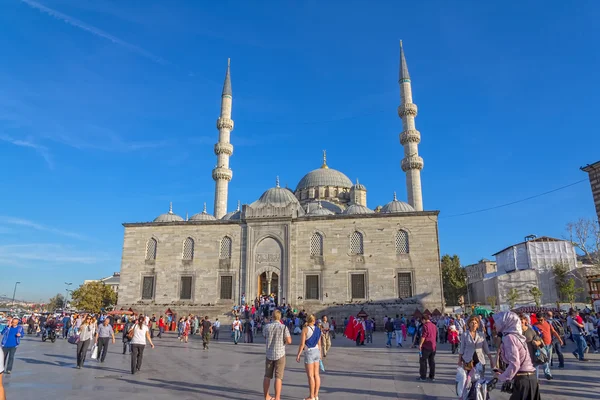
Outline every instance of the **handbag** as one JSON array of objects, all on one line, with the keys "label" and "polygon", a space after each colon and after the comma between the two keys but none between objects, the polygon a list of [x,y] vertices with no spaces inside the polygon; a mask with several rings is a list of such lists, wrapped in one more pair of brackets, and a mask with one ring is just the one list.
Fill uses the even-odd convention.
[{"label": "handbag", "polygon": [[80,340],[80,339],[79,335],[75,334],[70,335],[67,340],[70,344],[77,344]]},{"label": "handbag", "polygon": [[135,326],[131,328],[128,332],[126,336],[129,340],[132,340],[134,335]]}]

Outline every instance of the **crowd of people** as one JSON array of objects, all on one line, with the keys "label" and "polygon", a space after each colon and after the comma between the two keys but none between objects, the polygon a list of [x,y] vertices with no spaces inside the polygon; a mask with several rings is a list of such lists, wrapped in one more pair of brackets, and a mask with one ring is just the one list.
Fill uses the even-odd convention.
[{"label": "crowd of people", "polygon": [[[546,379],[551,380],[555,355],[560,369],[565,367],[563,349],[569,339],[577,346],[572,355],[581,362],[589,361],[586,355],[589,351],[599,352],[596,337],[600,332],[600,313],[582,313],[572,309],[567,315],[557,312],[520,313],[507,312],[485,315],[462,314],[433,316],[429,315],[384,317],[382,329],[386,334],[386,347],[401,347],[408,345],[419,350],[419,381],[435,380],[435,357],[438,344],[450,343],[451,354],[458,354],[457,366],[470,373],[476,366],[483,376],[491,370],[499,382],[510,382],[513,400],[539,400],[538,374],[543,373]],[[63,338],[76,345],[76,369],[84,368],[88,352],[92,348],[92,357],[102,364],[106,360],[109,344],[116,344],[116,333],[122,333],[123,354],[130,353],[132,375],[141,370],[145,345],[154,346],[155,330],[159,339],[168,330],[177,332],[178,339],[186,344],[190,336],[201,335],[204,350],[209,350],[210,340],[219,340],[221,324],[218,318],[212,323],[207,316],[190,315],[178,318],[174,316],[138,315],[128,312],[122,315],[93,314],[87,313],[58,316],[30,316],[24,319],[12,318],[2,332],[2,366],[5,374],[11,374],[17,348],[25,334],[40,335],[49,330],[59,331]],[[236,346],[239,342],[252,343],[257,334],[262,334],[266,342],[266,361],[264,383],[265,399],[279,399],[285,365],[285,345],[291,344],[293,335],[299,336],[299,346],[296,359],[299,363],[303,354],[309,389],[309,400],[317,400],[321,383],[319,370],[324,368],[321,360],[326,357],[337,329],[358,346],[373,345],[373,333],[378,330],[376,320],[365,315],[347,317],[339,328],[333,318],[323,315],[318,319],[304,310],[298,311],[289,304],[276,305],[272,296],[266,296],[251,303],[234,307],[234,319],[231,325],[231,337]],[[269,391],[271,379],[275,379],[275,396],[270,398]]]}]

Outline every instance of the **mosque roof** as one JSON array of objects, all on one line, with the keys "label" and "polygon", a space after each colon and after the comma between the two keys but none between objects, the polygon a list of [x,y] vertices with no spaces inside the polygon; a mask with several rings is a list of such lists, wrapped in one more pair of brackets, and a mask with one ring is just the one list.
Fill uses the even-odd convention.
[{"label": "mosque roof", "polygon": [[319,202],[323,208],[328,210],[335,214],[340,214],[343,212],[343,208],[336,204],[328,201],[322,200],[320,201],[312,201],[306,204],[305,205],[305,209],[308,213],[309,209],[311,212],[314,208],[315,209],[319,208]]},{"label": "mosque roof", "polygon": [[160,215],[156,218],[155,218],[153,222],[169,222],[180,221],[184,221],[184,219],[180,216],[173,213],[172,203],[170,203],[169,210],[169,212]]},{"label": "mosque roof", "polygon": [[228,213],[222,217],[222,220],[240,220],[241,218],[241,205],[239,201],[238,202],[237,210],[233,211],[232,211]]},{"label": "mosque roof", "polygon": [[216,218],[212,215],[207,213],[206,203],[204,203],[204,207],[202,213],[200,213],[193,215],[190,219],[190,221],[209,221],[216,220]]},{"label": "mosque roof", "polygon": [[415,210],[410,204],[397,200],[396,194],[394,191],[394,196],[392,201],[383,206],[380,212],[383,213],[395,213],[410,212],[414,212]]},{"label": "mosque roof", "polygon": [[251,204],[250,203],[250,207],[255,208],[261,208],[267,206],[279,207],[283,208],[291,204],[297,205],[303,216],[304,210],[301,206],[298,200],[293,193],[289,190],[285,188],[281,188],[279,185],[279,179],[277,176],[276,186],[265,191],[260,197],[260,198]]},{"label": "mosque roof", "polygon": [[323,160],[323,165],[318,169],[311,171],[302,178],[296,187],[296,191],[311,187],[326,186],[330,186],[347,188],[351,188],[353,185],[352,181],[343,173],[334,169],[329,168],[326,163],[326,154],[324,151]]},{"label": "mosque roof", "polygon": [[305,215],[312,216],[331,215],[335,215],[335,213],[326,208],[322,207],[321,201],[316,202],[318,203],[316,207],[310,207],[310,204],[307,205],[307,214]]},{"label": "mosque roof", "polygon": [[375,212],[365,206],[364,206],[357,204],[351,204],[343,213],[344,215],[365,214],[371,214]]}]

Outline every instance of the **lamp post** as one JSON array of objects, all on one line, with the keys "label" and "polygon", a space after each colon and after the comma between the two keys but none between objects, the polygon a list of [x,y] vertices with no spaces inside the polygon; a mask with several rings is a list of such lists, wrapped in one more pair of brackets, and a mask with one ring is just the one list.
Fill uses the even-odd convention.
[{"label": "lamp post", "polygon": [[14,307],[15,296],[16,294],[17,285],[21,283],[22,282],[17,281],[14,288],[12,300],[11,307]]},{"label": "lamp post", "polygon": [[63,307],[63,312],[64,312],[67,306],[68,302],[68,297],[70,292],[72,292],[69,288],[72,284],[72,282],[65,282],[66,287],[67,286],[66,290],[66,294]]}]

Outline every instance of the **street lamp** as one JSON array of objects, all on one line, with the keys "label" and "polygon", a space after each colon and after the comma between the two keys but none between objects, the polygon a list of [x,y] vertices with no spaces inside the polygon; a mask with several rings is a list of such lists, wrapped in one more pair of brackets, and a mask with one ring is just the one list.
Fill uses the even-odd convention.
[{"label": "street lamp", "polygon": [[67,285],[66,291],[66,295],[63,307],[63,313],[65,309],[66,309],[68,301],[69,292],[73,292],[68,288],[73,284],[70,282],[65,282],[65,285]]},{"label": "street lamp", "polygon": [[16,294],[17,285],[21,283],[22,282],[17,281],[15,284],[14,290],[13,292],[13,296],[12,300],[11,307],[14,307],[15,296]]}]

